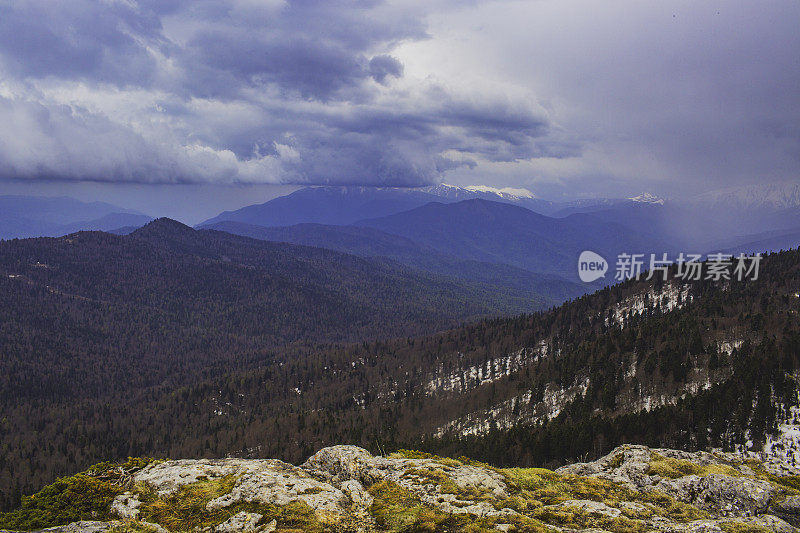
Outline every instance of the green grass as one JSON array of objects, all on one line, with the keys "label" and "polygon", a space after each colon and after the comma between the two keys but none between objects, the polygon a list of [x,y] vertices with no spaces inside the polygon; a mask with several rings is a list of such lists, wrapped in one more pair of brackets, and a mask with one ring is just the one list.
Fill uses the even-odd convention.
[{"label": "green grass", "polygon": [[123,475],[138,471],[151,464],[163,462],[163,460],[152,458],[139,458],[129,457],[126,462],[117,462],[107,461],[96,464],[87,469],[84,473],[91,476],[98,477],[104,477],[119,478]]},{"label": "green grass", "polygon": [[158,460],[150,458],[129,458],[124,462],[102,462],[92,466],[82,473],[59,479],[32,496],[24,496],[18,509],[5,513],[0,513],[0,529],[32,530],[63,525],[80,520],[110,520],[110,505],[114,498],[123,491],[120,484],[127,475],[140,469]]}]

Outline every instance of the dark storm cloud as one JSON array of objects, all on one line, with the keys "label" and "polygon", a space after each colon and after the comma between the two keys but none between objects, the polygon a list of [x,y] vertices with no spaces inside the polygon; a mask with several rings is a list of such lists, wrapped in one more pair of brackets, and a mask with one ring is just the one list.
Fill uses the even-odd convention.
[{"label": "dark storm cloud", "polygon": [[372,58],[369,63],[369,71],[371,75],[377,82],[382,83],[386,80],[387,76],[400,77],[403,75],[403,64],[395,58],[389,55],[379,55]]},{"label": "dark storm cloud", "polygon": [[[193,59],[209,72],[219,77],[221,71],[235,84],[227,88],[234,94],[244,84],[255,87],[273,84],[290,93],[297,93],[300,97],[325,100],[342,90],[359,84],[369,75],[366,59],[335,43],[321,43],[305,36],[284,37],[267,35],[261,38],[230,31],[203,32],[190,43]],[[221,93],[229,92],[222,88]]]},{"label": "dark storm cloud", "polygon": [[416,185],[447,178],[503,186],[578,187],[582,193],[639,192],[652,186],[667,193],[800,176],[800,66],[798,62],[800,4],[793,0],[756,4],[740,1],[646,3],[624,0],[602,7],[587,0],[432,2],[361,0],[0,0],[0,178],[156,182],[342,183]]},{"label": "dark storm cloud", "polygon": [[97,2],[78,0],[68,2],[26,1],[0,1],[0,46],[3,61],[11,74],[34,77],[51,76],[66,79],[84,79],[94,82],[148,84],[155,69],[155,61],[147,47],[162,48],[165,44],[160,35],[161,27],[159,18],[153,13],[122,2]]},{"label": "dark storm cloud", "polygon": [[[0,1],[0,71],[10,78],[0,101],[0,169],[3,177],[152,182],[273,182],[417,185],[437,181],[444,169],[475,166],[474,157],[512,161],[541,153],[536,140],[548,130],[545,113],[520,105],[511,110],[503,94],[467,101],[428,81],[395,87],[404,77],[404,65],[390,52],[400,43],[429,38],[420,13],[376,1],[304,1],[208,0],[167,2],[124,0],[47,2],[43,0]],[[470,151],[453,157],[452,151]]]}]

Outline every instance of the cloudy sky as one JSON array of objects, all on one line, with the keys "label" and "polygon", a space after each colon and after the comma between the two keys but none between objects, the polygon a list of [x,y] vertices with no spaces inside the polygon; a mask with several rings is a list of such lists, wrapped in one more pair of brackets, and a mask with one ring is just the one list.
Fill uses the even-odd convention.
[{"label": "cloudy sky", "polygon": [[0,193],[61,194],[109,200],[191,220],[264,199],[305,184],[342,184],[415,186],[439,182],[524,187],[545,198],[630,195],[646,191],[674,197],[745,184],[800,179],[800,3],[796,0],[650,1],[530,0],[523,1],[379,0],[0,0]]}]

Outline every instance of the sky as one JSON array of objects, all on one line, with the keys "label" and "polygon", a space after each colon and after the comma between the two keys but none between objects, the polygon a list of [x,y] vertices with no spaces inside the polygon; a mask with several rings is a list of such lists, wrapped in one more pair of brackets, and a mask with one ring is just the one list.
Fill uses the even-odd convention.
[{"label": "sky", "polygon": [[366,185],[411,187],[437,183],[526,188],[547,199],[634,195],[645,191],[669,197],[684,197],[720,188],[800,179],[800,3],[796,0],[726,1],[452,0],[299,0],[0,0],[0,193],[60,195],[105,200],[153,214],[198,221],[220,211],[262,201],[306,185]]}]

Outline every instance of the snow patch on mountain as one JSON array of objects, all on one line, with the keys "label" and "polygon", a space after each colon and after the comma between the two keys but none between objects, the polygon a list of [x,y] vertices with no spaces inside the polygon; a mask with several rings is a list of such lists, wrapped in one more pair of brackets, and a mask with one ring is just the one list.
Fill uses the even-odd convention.
[{"label": "snow patch on mountain", "polygon": [[455,391],[459,393],[464,393],[479,386],[496,381],[519,371],[529,364],[547,356],[549,352],[549,346],[543,339],[533,348],[523,348],[506,356],[490,359],[479,365],[473,365],[463,368],[446,371],[441,364],[435,373],[430,377],[425,387],[426,391],[429,395],[437,393]]},{"label": "snow patch on mountain", "polygon": [[659,205],[664,205],[665,201],[664,199],[649,193],[643,193],[635,197],[628,198],[628,200],[639,203]]},{"label": "snow patch on mountain", "polygon": [[729,355],[734,351],[732,350],[738,349],[745,342],[741,339],[731,339],[727,340],[718,341],[717,345],[719,353],[725,353]]},{"label": "snow patch on mountain", "polygon": [[464,187],[443,183],[419,189],[423,192],[441,197],[453,201],[458,201],[476,198],[491,199],[501,200],[515,203],[520,201],[536,199],[535,195],[527,189],[521,188],[510,188],[512,187],[499,188],[483,185],[473,185]]},{"label": "snow patch on mountain", "polygon": [[619,325],[624,328],[626,319],[635,315],[641,315],[645,310],[658,306],[663,313],[679,309],[692,301],[692,297],[689,286],[675,283],[671,283],[662,287],[661,291],[657,291],[653,288],[647,291],[628,297],[613,306],[610,316],[605,319],[606,325]]},{"label": "snow patch on mountain", "polygon": [[471,186],[464,187],[464,189],[471,192],[475,192],[493,194],[510,199],[520,199],[524,198],[531,199],[535,198],[534,194],[526,188],[512,188],[508,187],[502,188],[498,188],[482,185],[473,185]]},{"label": "snow patch on mountain", "polygon": [[763,451],[766,457],[764,459],[771,462],[787,464],[792,467],[796,467],[800,466],[800,408],[792,406],[790,412],[786,420],[778,425],[778,434],[775,436],[768,436]]},{"label": "snow patch on mountain", "polygon": [[508,429],[520,423],[534,423],[557,417],[563,408],[578,396],[586,393],[590,383],[589,377],[577,380],[571,387],[563,388],[554,383],[549,383],[541,394],[541,399],[536,398],[534,391],[530,390],[499,403],[490,408],[473,412],[449,422],[435,430],[433,435],[439,438],[448,434],[456,434],[461,436],[486,434],[493,429]]}]

